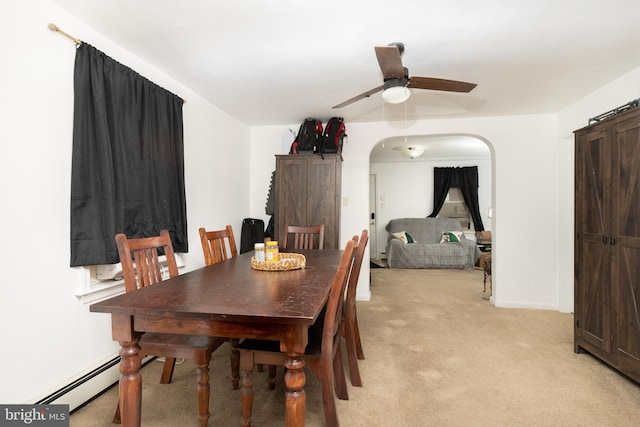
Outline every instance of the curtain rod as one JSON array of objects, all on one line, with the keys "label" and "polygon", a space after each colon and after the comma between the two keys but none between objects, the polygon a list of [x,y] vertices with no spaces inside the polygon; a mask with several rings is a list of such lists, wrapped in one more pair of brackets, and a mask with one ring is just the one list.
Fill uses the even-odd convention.
[{"label": "curtain rod", "polygon": [[[58,32],[75,42],[78,46],[82,44],[81,40],[74,37],[63,31],[56,25],[52,23],[48,23],[48,27],[51,31]],[[184,104],[185,103],[186,105],[186,100],[182,98],[181,98]]]},{"label": "curtain rod", "polygon": [[54,24],[49,22],[48,27],[51,31],[53,31],[58,32],[67,37],[73,41],[78,45],[82,45],[82,41],[66,33],[60,29]]}]

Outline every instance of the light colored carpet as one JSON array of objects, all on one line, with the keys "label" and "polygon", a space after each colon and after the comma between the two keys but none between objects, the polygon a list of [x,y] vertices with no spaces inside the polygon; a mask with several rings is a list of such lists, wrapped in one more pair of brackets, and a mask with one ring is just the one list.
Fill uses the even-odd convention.
[{"label": "light colored carpet", "polygon": [[[496,308],[482,297],[482,271],[372,269],[371,302],[358,302],[358,314],[366,359],[359,364],[364,384],[363,388],[349,387],[350,401],[337,401],[341,426],[622,426],[633,425],[640,420],[640,386],[587,354],[575,354],[573,350],[573,315],[549,311]],[[143,368],[143,426],[196,426],[195,372],[190,362],[177,366],[172,385],[158,385],[162,364],[155,361]],[[240,391],[231,391],[227,346],[215,352],[211,367],[210,426],[236,426],[240,419]],[[266,373],[255,373],[254,426],[283,426],[284,422],[282,369],[279,369],[276,392],[267,391]],[[71,415],[71,427],[110,426],[118,390],[114,388]],[[319,383],[312,373],[307,372],[307,426],[324,426]]]}]

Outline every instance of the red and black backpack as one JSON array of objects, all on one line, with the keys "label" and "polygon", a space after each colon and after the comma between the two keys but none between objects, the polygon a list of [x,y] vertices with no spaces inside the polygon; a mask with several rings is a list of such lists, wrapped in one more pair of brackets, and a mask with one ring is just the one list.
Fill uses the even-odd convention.
[{"label": "red and black backpack", "polygon": [[321,121],[313,118],[306,118],[300,127],[297,135],[291,146],[290,153],[288,154],[311,153],[318,153],[318,146],[321,141],[323,130]]},{"label": "red and black backpack", "polygon": [[326,124],[319,146],[318,152],[321,156],[325,153],[339,153],[342,160],[342,154],[344,138],[346,135],[346,127],[344,123],[344,119],[341,117],[332,117]]}]

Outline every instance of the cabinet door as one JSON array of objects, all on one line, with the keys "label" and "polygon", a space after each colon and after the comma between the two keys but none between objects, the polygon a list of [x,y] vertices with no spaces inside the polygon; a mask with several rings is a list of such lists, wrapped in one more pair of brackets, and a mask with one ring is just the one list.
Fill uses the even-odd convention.
[{"label": "cabinet door", "polygon": [[610,190],[608,185],[610,172],[610,146],[608,142],[608,133],[606,128],[576,135],[576,188],[575,225],[576,229],[575,312],[576,319],[575,332],[577,337],[590,344],[589,351],[599,350],[609,353],[611,348],[610,265]]},{"label": "cabinet door", "polygon": [[612,248],[612,260],[613,308],[615,316],[614,332],[615,358],[618,366],[637,378],[640,374],[640,230],[640,115],[614,124],[612,128],[613,186],[613,195],[614,199],[612,221],[614,244]]},{"label": "cabinet door", "polygon": [[307,212],[307,225],[325,224],[324,249],[339,249],[339,231],[340,217],[339,202],[341,189],[340,170],[337,156],[331,156],[325,155],[324,159],[318,156],[308,160],[309,164],[308,171],[308,195],[306,200]]},{"label": "cabinet door", "polygon": [[281,240],[285,224],[306,224],[307,212],[306,203],[303,203],[307,196],[307,164],[306,159],[298,156],[282,157],[277,157],[276,174],[276,189],[277,193],[276,220],[275,236]]}]

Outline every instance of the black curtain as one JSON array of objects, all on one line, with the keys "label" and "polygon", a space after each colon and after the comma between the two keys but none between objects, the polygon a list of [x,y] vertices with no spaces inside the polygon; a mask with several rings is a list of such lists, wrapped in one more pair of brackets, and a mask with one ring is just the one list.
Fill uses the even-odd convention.
[{"label": "black curtain", "polygon": [[471,167],[456,167],[434,168],[434,211],[427,217],[436,217],[441,209],[445,201],[450,188],[460,188],[466,205],[470,211],[476,231],[485,231],[480,213],[478,198],[478,191],[479,183],[477,166]]},{"label": "black curtain", "polygon": [[188,248],[184,178],[182,99],[160,87],[84,42],[77,48],[74,75],[74,114],[71,195],[71,266],[119,263],[114,236],[121,232],[132,238],[159,235],[161,230],[166,229],[170,232],[175,252],[187,252]]}]

